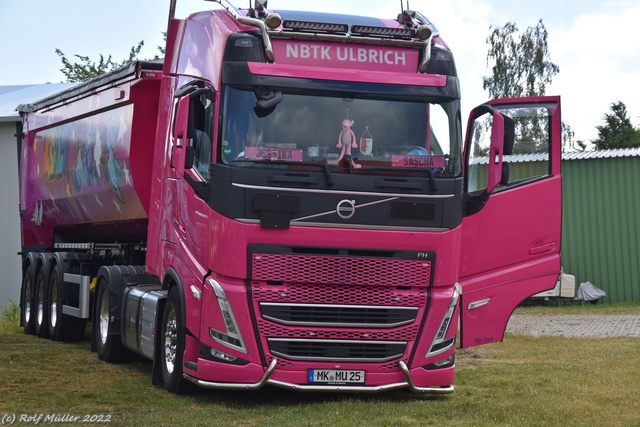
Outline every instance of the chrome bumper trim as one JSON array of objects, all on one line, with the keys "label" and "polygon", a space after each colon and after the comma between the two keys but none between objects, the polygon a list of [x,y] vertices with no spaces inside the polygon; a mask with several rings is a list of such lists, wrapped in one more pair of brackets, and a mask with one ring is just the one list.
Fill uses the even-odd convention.
[{"label": "chrome bumper trim", "polygon": [[184,378],[199,386],[204,388],[219,389],[246,390],[257,390],[262,388],[268,383],[271,376],[277,365],[277,358],[274,358],[260,381],[256,383],[223,383],[200,380],[183,373]]},{"label": "chrome bumper trim", "polygon": [[378,386],[352,386],[330,385],[303,385],[295,384],[274,380],[268,380],[269,385],[290,389],[295,391],[314,392],[379,392],[405,388],[407,387],[407,383],[397,383]]},{"label": "chrome bumper trim", "polygon": [[404,388],[408,388],[413,392],[417,393],[436,394],[450,394],[455,390],[453,385],[442,387],[418,387],[413,384],[408,367],[403,361],[399,361],[399,365],[407,382],[395,383],[378,386],[362,386],[318,385],[306,385],[294,384],[276,380],[271,380],[270,378],[277,365],[277,358],[274,358],[268,368],[263,377],[259,382],[251,384],[246,384],[222,383],[205,381],[194,378],[184,373],[183,377],[197,385],[205,388],[218,389],[253,390],[258,390],[266,385],[270,385],[296,391],[309,392],[368,392],[373,393],[387,391]]},{"label": "chrome bumper trim", "polygon": [[405,363],[400,359],[399,364],[402,370],[408,386],[411,391],[418,393],[441,394],[448,394],[454,392],[454,386],[450,385],[445,387],[418,387],[413,384],[409,370]]}]

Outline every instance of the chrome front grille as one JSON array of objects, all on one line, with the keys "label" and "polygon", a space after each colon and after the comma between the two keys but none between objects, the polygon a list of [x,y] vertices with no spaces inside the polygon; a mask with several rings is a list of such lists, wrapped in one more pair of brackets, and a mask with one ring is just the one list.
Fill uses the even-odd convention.
[{"label": "chrome front grille", "polygon": [[274,356],[287,363],[286,369],[300,369],[297,365],[307,362],[365,362],[378,363],[381,368],[392,361],[397,370],[397,360],[410,352],[418,334],[428,301],[428,289],[431,279],[432,258],[423,260],[405,259],[391,255],[362,254],[352,255],[315,254],[310,248],[303,253],[266,253],[258,250],[250,255],[251,294],[258,329],[268,361]]},{"label": "chrome front grille", "polygon": [[278,323],[295,326],[305,326],[328,327],[343,326],[370,328],[391,328],[409,324],[415,321],[418,309],[414,307],[384,307],[313,304],[269,303],[260,303],[261,311],[264,318]]},{"label": "chrome front grille", "polygon": [[389,341],[391,342],[369,341],[323,340],[268,339],[269,347],[272,354],[293,360],[325,361],[342,362],[383,362],[402,357],[406,346],[406,342]]}]

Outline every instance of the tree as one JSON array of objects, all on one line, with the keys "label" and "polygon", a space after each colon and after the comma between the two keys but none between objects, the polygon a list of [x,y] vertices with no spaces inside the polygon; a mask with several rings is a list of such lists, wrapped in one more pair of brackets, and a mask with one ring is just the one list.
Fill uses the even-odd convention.
[{"label": "tree", "polygon": [[62,62],[63,67],[60,71],[65,75],[68,83],[79,82],[83,82],[100,75],[120,67],[136,59],[144,45],[144,41],[140,41],[137,46],[132,46],[128,58],[118,62],[114,61],[110,55],[105,59],[104,55],[100,54],[97,62],[92,61],[88,56],[74,55],[81,62],[71,63],[60,49],[55,50]]},{"label": "tree", "polygon": [[489,28],[493,30],[486,41],[489,46],[487,57],[487,64],[494,62],[491,77],[483,77],[483,89],[488,90],[490,96],[495,98],[545,95],[546,86],[559,71],[559,67],[550,61],[547,40],[548,34],[541,19],[535,27],[530,27],[522,34],[518,34],[518,28],[514,22],[507,22],[504,27]]},{"label": "tree", "polygon": [[[529,27],[521,34],[516,24],[508,21],[503,27],[490,27],[491,32],[486,41],[489,46],[487,57],[487,66],[493,64],[490,77],[483,77],[483,89],[488,91],[491,98],[513,98],[527,96],[540,96],[545,95],[547,85],[551,83],[554,76],[559,73],[559,67],[551,61],[547,41],[548,33],[543,23],[540,19],[535,27]],[[520,127],[515,131],[522,133],[521,137],[531,139],[533,146],[529,148],[534,152],[538,150],[548,150],[546,146],[535,147],[535,141],[537,137],[548,134],[547,128],[548,124],[535,119],[515,124]],[[562,123],[562,143],[563,151],[568,147],[573,147],[574,133],[569,125]]]},{"label": "tree", "polygon": [[604,115],[605,124],[600,126],[596,126],[598,133],[598,138],[592,141],[596,149],[600,150],[604,149],[640,147],[640,130],[635,128],[632,124],[628,114],[626,105],[622,101],[618,101],[611,104],[611,112]]}]

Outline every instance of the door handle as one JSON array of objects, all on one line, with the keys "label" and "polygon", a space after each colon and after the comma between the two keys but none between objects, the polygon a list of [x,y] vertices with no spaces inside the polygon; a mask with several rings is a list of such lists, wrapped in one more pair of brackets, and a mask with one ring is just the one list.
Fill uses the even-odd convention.
[{"label": "door handle", "polygon": [[534,246],[530,248],[529,253],[531,255],[535,255],[547,252],[550,252],[554,250],[556,246],[556,242],[552,242],[552,243],[543,244],[543,245]]}]

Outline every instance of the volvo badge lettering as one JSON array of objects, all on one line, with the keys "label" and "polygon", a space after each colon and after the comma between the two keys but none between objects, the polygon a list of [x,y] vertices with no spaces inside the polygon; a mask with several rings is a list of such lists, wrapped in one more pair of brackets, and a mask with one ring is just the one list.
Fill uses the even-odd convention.
[{"label": "volvo badge lettering", "polygon": [[353,200],[343,199],[345,200],[340,201],[337,206],[336,211],[339,217],[343,219],[349,219],[353,217],[355,213],[356,207],[355,201]]}]

